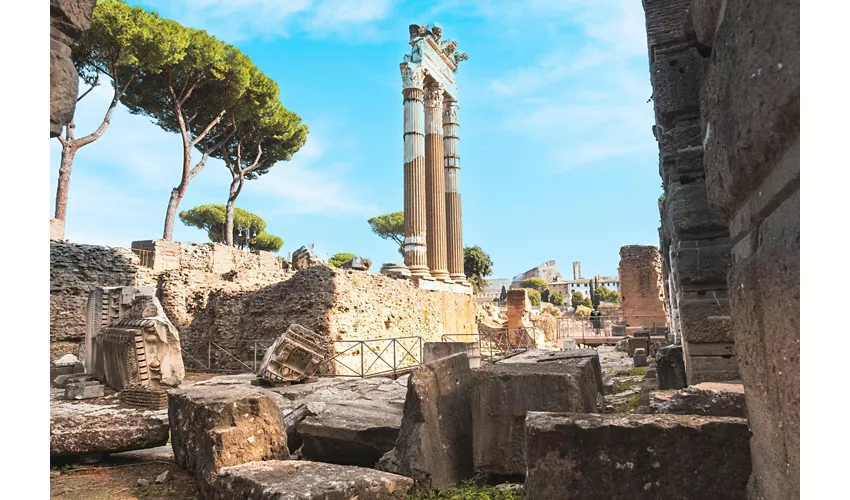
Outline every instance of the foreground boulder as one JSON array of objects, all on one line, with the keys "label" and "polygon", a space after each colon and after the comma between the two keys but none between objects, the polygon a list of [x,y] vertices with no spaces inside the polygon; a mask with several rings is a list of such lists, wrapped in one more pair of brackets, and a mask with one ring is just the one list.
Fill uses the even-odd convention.
[{"label": "foreground boulder", "polygon": [[401,428],[394,449],[385,455],[378,464],[379,469],[413,478],[417,489],[428,490],[432,489],[443,490],[473,476],[471,394],[473,377],[466,351],[418,367],[410,375]]},{"label": "foreground boulder", "polygon": [[476,371],[472,395],[473,453],[475,471],[488,474],[520,475],[526,472],[524,452],[525,446],[525,416],[528,411],[599,412],[602,387],[601,376],[598,372],[598,358],[588,357],[579,357],[542,362],[522,363],[489,364]]},{"label": "foreground boulder", "polygon": [[217,500],[403,500],[413,483],[412,479],[390,473],[356,467],[306,461],[274,461],[254,462],[222,469],[207,498]]},{"label": "foreground boulder", "polygon": [[528,470],[525,483],[527,500],[599,500],[679,499],[698,500],[745,499],[750,466],[749,432],[746,420],[741,418],[674,415],[609,415],[530,412],[526,419],[527,460]]},{"label": "foreground boulder", "polygon": [[262,460],[289,459],[283,415],[273,401],[260,390],[250,386],[240,385],[204,386],[198,385],[169,392],[168,414],[171,426],[172,444],[175,462],[195,475],[202,490],[214,481],[218,470],[222,467]]},{"label": "foreground boulder", "polygon": [[402,408],[383,401],[356,400],[348,402],[339,401],[327,404],[321,414],[306,417],[298,426],[298,433],[303,441],[302,454],[306,459],[343,465],[353,465],[373,468],[380,458],[395,445],[402,419]]},{"label": "foreground boulder", "polygon": [[716,383],[706,382],[678,390],[671,390],[654,392],[649,403],[649,413],[658,414],[682,414],[708,416],[722,416],[746,418],[746,403],[743,385],[739,383]]},{"label": "foreground boulder", "polygon": [[115,399],[106,400],[102,398],[83,402],[64,401],[57,399],[62,391],[55,391],[55,396],[51,402],[50,419],[50,457],[88,454],[109,453],[157,447],[167,444],[169,433],[169,424],[166,411],[140,411],[136,409],[121,407]]}]

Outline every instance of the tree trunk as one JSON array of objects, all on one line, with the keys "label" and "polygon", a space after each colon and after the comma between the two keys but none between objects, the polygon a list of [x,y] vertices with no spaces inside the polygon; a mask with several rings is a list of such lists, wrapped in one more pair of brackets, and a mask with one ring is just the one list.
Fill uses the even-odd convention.
[{"label": "tree trunk", "polygon": [[182,117],[182,110],[178,107],[176,111],[181,128],[181,134],[183,142],[183,160],[181,180],[180,184],[172,190],[167,209],[163,234],[163,239],[169,241],[173,241],[173,230],[177,211],[180,202],[185,194],[188,185],[190,169],[192,144],[189,138],[188,130],[185,129]]},{"label": "tree trunk", "polygon": [[185,186],[181,192],[180,188],[182,185],[172,189],[167,208],[163,235],[163,239],[167,241],[172,241],[173,237],[173,230],[177,209],[185,191]]},{"label": "tree trunk", "polygon": [[241,177],[234,177],[231,183],[226,208],[226,244],[229,246],[234,246],[235,202],[241,189],[242,180]]},{"label": "tree trunk", "polygon": [[69,140],[63,147],[61,157],[56,196],[55,211],[55,218],[61,221],[64,229],[67,211],[68,189],[72,169],[72,165],[74,157],[78,148],[73,140]]}]

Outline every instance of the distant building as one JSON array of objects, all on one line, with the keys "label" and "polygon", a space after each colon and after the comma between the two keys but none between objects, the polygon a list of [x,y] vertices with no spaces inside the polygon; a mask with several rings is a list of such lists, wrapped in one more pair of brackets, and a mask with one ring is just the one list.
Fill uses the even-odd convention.
[{"label": "distant building", "polygon": [[[579,279],[565,280],[549,283],[549,287],[550,293],[560,292],[564,297],[567,302],[574,291],[581,292],[585,297],[590,298],[590,285],[591,279],[585,278]],[[613,276],[597,276],[599,286],[604,286],[619,293],[620,289],[620,284],[619,277]]]},{"label": "distant building", "polygon": [[524,280],[534,277],[540,278],[549,283],[563,280],[558,267],[554,260],[550,260],[527,271],[514,277],[511,281],[510,288],[520,288],[520,283]]},{"label": "distant building", "polygon": [[491,302],[500,297],[502,287],[504,286],[506,290],[510,288],[511,280],[506,278],[502,279],[498,278],[496,279],[487,279],[487,286],[475,297],[479,301],[484,301]]}]

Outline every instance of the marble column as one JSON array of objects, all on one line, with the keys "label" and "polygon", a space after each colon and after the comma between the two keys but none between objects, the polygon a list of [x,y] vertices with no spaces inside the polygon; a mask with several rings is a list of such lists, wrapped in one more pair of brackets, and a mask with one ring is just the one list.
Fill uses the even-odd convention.
[{"label": "marble column", "polygon": [[410,271],[413,278],[433,279],[430,274],[427,261],[426,228],[425,174],[423,100],[424,72],[419,65],[405,62],[400,65],[403,83],[404,110],[404,261]]},{"label": "marble column", "polygon": [[437,280],[446,282],[451,281],[447,267],[446,210],[445,183],[443,149],[443,87],[438,83],[434,82],[427,86],[425,94],[425,179],[426,201],[427,241],[427,260],[431,275]]},{"label": "marble column", "polygon": [[467,284],[464,269],[462,229],[461,195],[459,189],[459,156],[457,152],[458,135],[459,131],[458,116],[459,107],[456,101],[446,101],[443,112],[444,163],[446,216],[446,233],[448,270],[452,281],[463,284]]}]

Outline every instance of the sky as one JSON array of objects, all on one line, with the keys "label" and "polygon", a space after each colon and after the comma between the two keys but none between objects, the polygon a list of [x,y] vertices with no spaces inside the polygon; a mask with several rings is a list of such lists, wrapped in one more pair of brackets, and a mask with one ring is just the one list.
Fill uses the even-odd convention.
[{"label": "sky", "polygon": [[[617,274],[620,246],[635,244],[658,245],[660,179],[658,172],[658,147],[650,129],[654,123],[642,3],[633,0],[427,1],[355,0],[153,0],[131,2],[235,45],[280,86],[282,105],[299,114],[309,129],[306,145],[290,161],[276,164],[267,175],[246,183],[236,205],[266,219],[268,232],[284,239],[283,256],[310,242],[322,253],[349,252],[371,258],[374,264],[402,261],[395,244],[372,234],[366,221],[371,217],[403,209],[403,110],[399,64],[410,49],[408,24],[436,23],[443,28],[443,39],[457,39],[458,49],[470,55],[458,68],[461,183],[464,246],[478,245],[492,257],[494,278],[509,278],[548,260],[556,260],[564,277],[571,277],[571,262],[580,260],[584,276]],[[120,107],[103,138],[77,152],[70,181],[66,237],[73,242],[128,247],[132,241],[160,238],[170,191],[180,182],[181,138]],[[203,204],[226,202],[230,177],[222,161],[212,160],[190,184],[179,210]],[[112,95],[109,84],[100,86],[78,104],[75,118],[77,138],[98,127]],[[53,215],[61,145],[51,138],[50,210]],[[175,241],[208,242],[206,233],[176,221]]]}]

